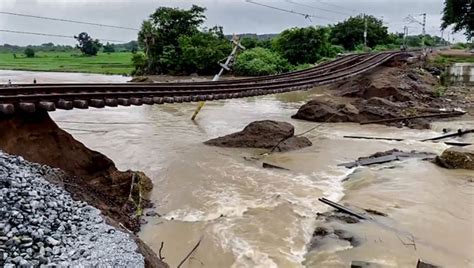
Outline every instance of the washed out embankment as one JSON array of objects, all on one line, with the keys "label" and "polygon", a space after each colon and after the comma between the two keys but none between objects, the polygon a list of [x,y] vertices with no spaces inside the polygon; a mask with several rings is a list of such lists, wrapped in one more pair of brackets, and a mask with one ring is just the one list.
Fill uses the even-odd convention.
[{"label": "washed out embankment", "polygon": [[415,65],[400,65],[396,66],[392,65],[379,67],[370,72],[328,87],[329,91],[329,96],[312,100],[302,106],[292,118],[318,122],[357,122],[363,124],[369,122],[399,127],[405,126],[410,128],[421,129],[430,128],[430,121],[445,117],[458,116],[464,114],[459,109],[469,109],[473,104],[459,92],[454,91],[448,92],[438,84],[438,78],[425,69]]},{"label": "washed out embankment", "polygon": [[[10,154],[22,156],[29,161],[61,169],[68,174],[59,181],[50,181],[53,183],[58,184],[71,193],[74,199],[85,201],[100,210],[111,225],[123,229],[121,225],[134,232],[138,232],[140,228],[140,213],[144,207],[150,204],[144,197],[150,191],[153,186],[150,179],[140,172],[128,171],[123,172],[118,170],[110,159],[96,151],[92,151],[76,140],[68,133],[58,127],[56,123],[52,120],[47,112],[39,112],[32,114],[17,114],[13,116],[0,118],[0,149]],[[167,267],[157,257],[155,253],[134,235],[132,235],[137,243],[140,253],[144,255],[147,267]]]}]

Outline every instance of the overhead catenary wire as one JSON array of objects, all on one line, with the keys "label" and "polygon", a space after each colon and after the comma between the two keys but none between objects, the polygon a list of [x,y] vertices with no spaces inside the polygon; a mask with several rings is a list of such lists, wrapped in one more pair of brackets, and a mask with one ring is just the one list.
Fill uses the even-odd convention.
[{"label": "overhead catenary wire", "polygon": [[48,20],[65,22],[79,24],[90,25],[100,27],[104,27],[111,28],[120,29],[124,30],[139,31],[140,29],[128,27],[111,25],[98,23],[89,22],[81,21],[66,19],[50,17],[40,16],[35,15],[25,14],[10,12],[0,11],[0,14],[16,16],[33,18],[38,19]]},{"label": "overhead catenary wire", "polygon": [[[0,29],[0,32],[8,33],[21,34],[29,35],[46,36],[53,37],[64,38],[75,39],[75,37],[74,36],[64,35],[55,34],[45,33],[31,32],[12,30]],[[97,38],[101,41],[113,42],[120,43],[125,43],[129,41],[114,40],[112,39],[107,39]]]},{"label": "overhead catenary wire", "polygon": [[309,8],[323,11],[336,14],[351,16],[352,14],[344,12],[337,11],[323,8],[317,7],[310,5],[305,4],[293,1],[294,0],[286,0],[286,2],[296,5],[304,7],[308,7]]},{"label": "overhead catenary wire", "polygon": [[326,20],[328,21],[332,21],[331,19],[323,17],[310,14],[307,14],[291,10],[277,7],[269,5],[256,2],[252,0],[246,0],[247,3],[251,3],[252,4],[257,5],[268,8],[280,11],[294,14],[303,16],[307,19],[313,18]]}]

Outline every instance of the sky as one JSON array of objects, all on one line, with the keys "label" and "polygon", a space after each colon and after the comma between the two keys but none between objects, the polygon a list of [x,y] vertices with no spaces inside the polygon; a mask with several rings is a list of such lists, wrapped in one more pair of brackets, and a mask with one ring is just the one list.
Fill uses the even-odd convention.
[{"label": "sky", "polygon": [[[205,26],[210,27],[217,25],[223,26],[225,34],[240,33],[279,33],[286,28],[333,24],[343,20],[350,15],[366,13],[382,19],[391,32],[403,32],[404,25],[409,25],[409,34],[421,34],[422,29],[421,25],[414,23],[408,24],[404,20],[409,14],[422,21],[421,13],[427,13],[427,33],[440,35],[441,14],[444,0],[251,0],[259,3],[315,16],[310,20],[301,15],[293,14],[249,3],[244,0],[90,0],[0,0],[0,11],[66,19],[134,28],[139,28],[142,22],[157,8],[161,6],[188,8],[193,4],[199,5],[207,8]],[[72,36],[84,31],[89,33],[92,37],[100,39],[107,39],[125,42],[136,40],[137,32],[130,30],[116,29],[54,21],[20,17],[10,15],[0,14],[0,30],[8,30],[54,34]],[[4,33],[0,32],[0,45],[5,43],[19,45],[40,44],[49,42],[73,45],[76,40],[69,38],[64,38]],[[466,41],[462,33],[448,35],[456,41]],[[449,31],[445,31],[445,39]]]}]

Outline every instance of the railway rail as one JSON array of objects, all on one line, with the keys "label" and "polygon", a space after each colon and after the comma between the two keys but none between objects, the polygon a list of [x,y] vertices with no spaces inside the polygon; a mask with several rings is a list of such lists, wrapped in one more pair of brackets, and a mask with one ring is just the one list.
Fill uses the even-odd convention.
[{"label": "railway rail", "polygon": [[350,55],[304,70],[269,76],[216,82],[159,83],[146,84],[134,83],[123,83],[119,84],[107,83],[98,84],[94,83],[82,84],[22,84],[9,87],[0,88],[0,114],[13,114],[17,112],[33,113],[39,110],[52,111],[59,109],[63,110],[111,107],[136,105],[190,102],[199,101],[209,101],[223,99],[239,98],[308,89],[312,87],[341,81],[368,71],[388,61],[398,57],[409,55],[405,52],[384,52],[373,54]]}]

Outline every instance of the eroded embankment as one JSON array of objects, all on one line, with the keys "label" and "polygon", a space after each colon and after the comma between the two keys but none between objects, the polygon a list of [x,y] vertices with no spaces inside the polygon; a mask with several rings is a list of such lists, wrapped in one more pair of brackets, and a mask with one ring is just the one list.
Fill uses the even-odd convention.
[{"label": "eroded embankment", "polygon": [[[57,168],[65,171],[67,175],[63,176],[60,181],[49,181],[63,187],[77,200],[85,201],[101,210],[110,225],[123,229],[121,225],[134,232],[140,230],[140,210],[149,203],[142,195],[151,190],[153,184],[143,173],[130,171],[122,172],[117,170],[113,162],[105,156],[89,149],[73,138],[70,134],[59,128],[45,111],[33,114],[18,114],[13,117],[6,117],[0,118],[0,149],[7,153],[21,156],[29,161]],[[134,235],[140,252],[145,258],[146,267],[165,267],[165,264],[158,259],[154,252]]]},{"label": "eroded embankment", "polygon": [[430,128],[430,122],[441,118],[459,116],[463,114],[459,109],[469,109],[473,107],[472,101],[467,97],[465,92],[456,88],[446,88],[439,85],[438,77],[432,74],[427,69],[414,65],[400,64],[396,66],[382,66],[349,80],[328,86],[328,96],[311,100],[300,108],[292,118],[318,122],[346,122],[373,123],[399,127],[406,127],[418,129],[425,129]]}]

